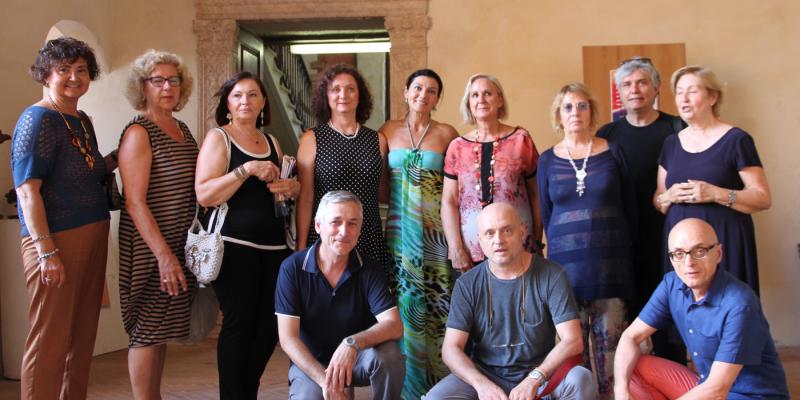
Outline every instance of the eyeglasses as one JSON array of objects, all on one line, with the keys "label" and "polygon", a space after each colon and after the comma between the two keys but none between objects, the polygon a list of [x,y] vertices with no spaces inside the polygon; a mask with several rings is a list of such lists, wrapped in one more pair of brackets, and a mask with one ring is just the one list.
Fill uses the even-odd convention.
[{"label": "eyeglasses", "polygon": [[651,58],[641,57],[636,56],[638,57],[632,57],[632,58],[621,61],[619,65],[620,67],[628,63],[633,62],[639,62],[647,64],[653,65]]},{"label": "eyeglasses", "polygon": [[575,108],[580,112],[588,111],[590,107],[589,103],[585,102],[580,102],[574,105],[570,103],[563,104],[562,107],[563,111],[567,114],[573,113],[572,112],[574,107]]},{"label": "eyeglasses", "polygon": [[689,251],[678,250],[674,251],[668,253],[670,259],[675,262],[680,262],[685,260],[687,254],[690,255],[692,259],[696,260],[700,260],[706,258],[710,250],[719,245],[719,242],[710,246],[705,247],[701,246],[696,247]]},{"label": "eyeglasses", "polygon": [[166,81],[170,86],[175,87],[181,84],[182,80],[179,76],[166,77],[158,76],[155,76],[144,79],[149,82],[155,87],[163,87]]}]

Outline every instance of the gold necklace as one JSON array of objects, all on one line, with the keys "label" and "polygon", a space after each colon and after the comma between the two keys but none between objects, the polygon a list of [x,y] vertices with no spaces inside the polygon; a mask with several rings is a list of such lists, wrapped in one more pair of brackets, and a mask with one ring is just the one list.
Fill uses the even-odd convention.
[{"label": "gold necklace", "polygon": [[48,93],[48,98],[54,109],[58,112],[66,126],[71,136],[71,142],[74,147],[76,147],[83,156],[86,163],[89,169],[93,169],[95,160],[93,155],[91,154],[92,150],[90,139],[90,136],[81,116],[78,117],[82,128],[85,146],[81,144],[80,139],[76,131],[69,123],[60,109],[53,100]]}]

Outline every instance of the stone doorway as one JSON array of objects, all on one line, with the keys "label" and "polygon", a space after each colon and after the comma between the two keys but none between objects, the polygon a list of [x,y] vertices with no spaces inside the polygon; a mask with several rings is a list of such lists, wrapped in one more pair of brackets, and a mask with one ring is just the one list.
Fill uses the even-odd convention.
[{"label": "stone doorway", "polygon": [[361,18],[382,18],[392,44],[390,70],[390,95],[391,101],[390,118],[399,118],[403,112],[402,99],[404,80],[414,70],[427,66],[427,33],[431,23],[427,14],[429,0],[241,0],[234,2],[227,0],[197,0],[194,31],[197,38],[198,66],[198,95],[201,100],[198,111],[198,132],[205,132],[213,126],[213,94],[220,85],[237,70],[235,63],[240,20],[260,23]]}]

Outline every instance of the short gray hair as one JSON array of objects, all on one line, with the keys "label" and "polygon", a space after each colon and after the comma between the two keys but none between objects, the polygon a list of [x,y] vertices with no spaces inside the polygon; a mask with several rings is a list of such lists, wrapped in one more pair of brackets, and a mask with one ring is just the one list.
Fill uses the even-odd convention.
[{"label": "short gray hair", "polygon": [[464,122],[474,125],[476,122],[475,118],[470,109],[469,100],[471,85],[479,79],[485,79],[491,82],[495,87],[499,95],[503,101],[503,104],[498,111],[498,120],[505,119],[508,115],[508,102],[504,93],[504,91],[499,81],[495,76],[488,74],[474,74],[468,80],[460,107],[461,114]]},{"label": "short gray hair", "polygon": [[181,79],[180,90],[180,97],[174,111],[180,111],[186,104],[192,92],[193,80],[186,66],[178,55],[172,53],[150,49],[133,61],[131,65],[131,70],[128,77],[126,97],[135,110],[144,111],[146,107],[146,98],[144,92],[144,85],[146,80],[158,64],[167,64],[174,65],[178,71],[178,75]]},{"label": "short gray hair", "polygon": [[616,70],[614,74],[614,77],[618,90],[621,91],[621,84],[622,80],[638,70],[642,70],[649,75],[653,84],[657,88],[659,88],[661,84],[660,74],[649,59],[644,58],[640,56],[637,56],[623,62]]},{"label": "short gray hair", "polygon": [[360,215],[363,220],[363,206],[358,196],[351,192],[340,190],[338,191],[331,191],[325,194],[320,201],[315,216],[315,222],[321,222],[330,204],[353,203],[358,206]]}]

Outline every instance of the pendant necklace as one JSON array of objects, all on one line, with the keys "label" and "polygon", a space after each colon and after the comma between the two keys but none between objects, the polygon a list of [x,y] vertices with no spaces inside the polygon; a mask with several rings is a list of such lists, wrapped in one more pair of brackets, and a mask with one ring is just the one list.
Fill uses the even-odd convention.
[{"label": "pendant necklace", "polygon": [[329,120],[328,125],[329,127],[342,136],[347,139],[354,139],[358,134],[360,130],[360,124],[357,123],[356,126],[355,132],[349,133],[347,133],[343,132],[336,128],[334,124],[330,121]]},{"label": "pendant necklace", "polygon": [[424,139],[428,132],[432,122],[432,119],[424,129],[422,134],[419,140],[415,145],[414,141],[411,126],[408,118],[406,118],[406,124],[408,131],[410,143],[411,143],[412,151],[418,151]]},{"label": "pendant necklace", "polygon": [[579,195],[580,198],[583,195],[586,188],[585,183],[585,179],[587,176],[587,167],[588,159],[591,154],[593,140],[589,142],[587,152],[583,161],[582,169],[578,169],[570,153],[569,148],[566,143],[566,140],[564,143],[564,147],[567,152],[568,160],[574,171],[577,180],[576,191]]},{"label": "pendant necklace", "polygon": [[499,141],[496,137],[492,142],[492,148],[491,157],[489,163],[489,175],[487,179],[489,187],[487,200],[483,201],[483,193],[481,187],[482,183],[481,168],[481,153],[483,142],[478,142],[478,134],[476,129],[476,134],[475,143],[473,149],[474,157],[475,177],[477,182],[475,188],[481,199],[480,203],[482,208],[493,203],[493,194],[495,177],[494,176],[494,168],[496,156],[499,149]]},{"label": "pendant necklace", "polygon": [[51,104],[61,117],[65,124],[71,136],[71,144],[79,150],[85,161],[89,169],[92,170],[95,162],[94,156],[91,154],[92,150],[89,132],[84,124],[83,118],[79,116],[80,124],[83,130],[83,134],[85,146],[81,142],[76,129],[73,129],[60,109],[53,100],[48,93],[48,98]]}]

